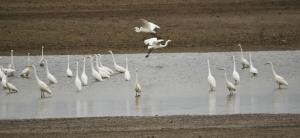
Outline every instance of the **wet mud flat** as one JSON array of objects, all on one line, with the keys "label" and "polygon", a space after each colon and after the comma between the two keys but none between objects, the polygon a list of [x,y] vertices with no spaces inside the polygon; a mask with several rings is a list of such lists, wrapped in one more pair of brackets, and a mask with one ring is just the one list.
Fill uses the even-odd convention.
[{"label": "wet mud flat", "polygon": [[115,0],[111,1],[105,0],[89,0],[85,1],[81,0],[65,1],[49,0],[39,1],[25,0],[21,1],[1,0],[0,5],[0,55],[9,55],[9,50],[14,49],[16,55],[26,55],[27,51],[36,55],[40,54],[41,45],[45,45],[45,54],[53,55],[62,54],[93,54],[94,51],[103,52],[109,50],[113,50],[117,53],[136,53],[145,52],[143,45],[143,40],[152,36],[150,35],[136,33],[133,28],[139,24],[138,19],[144,18],[157,24],[162,28],[157,33],[163,38],[172,40],[168,48],[160,50],[159,52],[213,52],[236,51],[240,50],[235,45],[242,42],[245,50],[257,51],[268,50],[300,50],[300,15],[300,4],[299,0],[215,0],[203,0],[199,1],[191,0],[142,0],[138,1],[126,0],[121,1]]}]

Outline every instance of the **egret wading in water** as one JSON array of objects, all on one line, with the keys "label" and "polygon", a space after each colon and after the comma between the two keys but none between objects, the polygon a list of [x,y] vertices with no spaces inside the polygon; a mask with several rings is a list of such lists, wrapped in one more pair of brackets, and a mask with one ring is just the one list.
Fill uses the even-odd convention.
[{"label": "egret wading in water", "polygon": [[31,66],[30,68],[31,64],[30,66],[30,53],[28,53],[27,58],[27,67],[26,65],[25,70],[24,68],[20,74],[21,77],[24,78],[29,78],[30,70]]},{"label": "egret wading in water", "polygon": [[15,69],[14,62],[14,54],[13,56],[14,50],[9,51],[12,53],[10,53],[11,57],[11,62],[8,66],[8,68]]},{"label": "egret wading in water", "polygon": [[128,59],[126,54],[126,70],[124,74],[124,77],[126,81],[129,81],[130,79],[130,74],[128,66]]},{"label": "egret wading in water", "polygon": [[70,56],[68,54],[67,58],[68,62],[67,60],[67,70],[66,71],[67,77],[72,77],[73,75],[72,71],[71,71],[69,63],[70,61]]},{"label": "egret wading in water", "polygon": [[35,77],[38,85],[39,85],[40,90],[41,94],[41,98],[46,98],[45,95],[45,93],[49,94],[51,97],[52,93],[52,92],[47,84],[40,80],[37,74],[37,69],[36,69],[35,65],[30,66],[33,68]]},{"label": "egret wading in water", "polygon": [[89,56],[90,60],[91,69],[92,73],[92,76],[98,81],[103,81],[102,76],[95,70],[93,61],[93,57],[91,56]]},{"label": "egret wading in water", "polygon": [[79,78],[79,70],[78,72],[79,68],[78,65],[79,67],[78,62],[77,60],[76,65],[76,71],[75,84],[78,91],[81,91],[82,90],[82,86],[81,81]]},{"label": "egret wading in water", "polygon": [[84,57],[83,60],[83,68],[81,76],[82,85],[85,86],[89,85],[88,84],[88,78],[85,71],[86,69],[86,57]]},{"label": "egret wading in water", "polygon": [[42,50],[41,57],[39,64],[42,68],[44,65],[44,46],[42,46]]},{"label": "egret wading in water", "polygon": [[58,83],[57,79],[50,73],[47,60],[45,59],[44,59],[46,70],[46,74],[48,79],[50,83],[54,83],[52,84]]},{"label": "egret wading in water", "polygon": [[153,42],[153,44],[148,46],[148,52],[146,56],[144,57],[148,58],[150,54],[153,50],[163,48],[167,46],[170,41],[171,43],[171,40],[168,40],[164,43],[166,44],[162,44],[161,45],[162,41],[158,41],[160,40]]},{"label": "egret wading in water", "polygon": [[155,37],[156,33],[155,29],[157,29],[155,28],[159,29],[161,28],[157,25],[144,19],[140,19],[140,20],[142,23],[143,24],[139,27],[133,27],[135,28],[135,32],[139,33],[140,32],[153,34]]},{"label": "egret wading in water", "polygon": [[216,87],[216,81],[214,77],[211,73],[210,64],[209,59],[207,59],[208,71],[208,82],[210,87],[210,91],[214,91],[214,90]]},{"label": "egret wading in water", "polygon": [[115,72],[113,70],[108,67],[103,65],[101,61],[102,57],[101,54],[98,54],[99,58],[100,67],[101,67],[105,70],[111,74],[108,75],[111,75]]},{"label": "egret wading in water", "polygon": [[265,65],[270,64],[271,66],[272,72],[274,77],[275,83],[277,83],[279,87],[277,88],[281,89],[281,85],[288,86],[288,82],[281,76],[276,73],[272,62],[269,62],[265,63]]},{"label": "egret wading in water", "polygon": [[112,55],[114,66],[115,70],[119,72],[119,73],[123,73],[127,70],[125,68],[117,64],[114,57],[113,53],[110,49],[108,52]]},{"label": "egret wading in water", "polygon": [[96,68],[99,74],[100,74],[102,78],[110,78],[109,73],[105,70],[99,66],[99,58],[97,54],[95,54],[96,62]]},{"label": "egret wading in water", "polygon": [[136,97],[139,97],[141,95],[142,89],[142,88],[138,80],[138,70],[136,67],[135,74],[135,79],[136,79],[135,83],[135,87]]},{"label": "egret wading in water", "polygon": [[3,67],[1,66],[0,72],[1,80],[2,78],[1,83],[4,89],[8,89],[9,93],[15,93],[19,91],[13,84],[8,82],[7,77],[2,70]]},{"label": "egret wading in water", "polygon": [[251,54],[249,51],[249,57],[250,65],[250,69],[249,70],[252,75],[255,76],[258,74],[258,71],[253,65]]},{"label": "egret wading in water", "polygon": [[228,80],[226,70],[225,68],[220,68],[220,70],[224,70],[225,82],[227,90],[228,88],[229,94],[229,95],[233,95],[236,90],[236,88],[234,84]]},{"label": "egret wading in water", "polygon": [[235,85],[239,84],[240,80],[240,76],[236,69],[235,56],[232,56],[233,62],[233,71],[232,76],[235,82]]},{"label": "egret wading in water", "polygon": [[241,54],[241,59],[242,69],[247,68],[249,68],[249,64],[248,60],[244,57],[243,52],[243,50],[241,44],[238,44],[239,48],[240,46]]}]

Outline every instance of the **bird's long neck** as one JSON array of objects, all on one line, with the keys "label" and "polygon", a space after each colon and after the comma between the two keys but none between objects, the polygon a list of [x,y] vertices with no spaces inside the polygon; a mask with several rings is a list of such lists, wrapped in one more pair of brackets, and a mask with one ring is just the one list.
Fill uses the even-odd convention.
[{"label": "bird's long neck", "polygon": [[44,57],[44,53],[43,50],[44,52],[44,47],[42,47],[42,58]]},{"label": "bird's long neck", "polygon": [[27,65],[30,66],[30,53],[28,53],[27,60]]},{"label": "bird's long neck", "polygon": [[76,73],[76,77],[78,77],[78,71],[79,69],[78,64],[78,60],[76,63],[76,70],[77,68]]},{"label": "bird's long neck", "polygon": [[227,76],[226,70],[224,74],[226,82],[228,81]]},{"label": "bird's long neck", "polygon": [[101,60],[101,58],[102,58],[100,54],[99,55],[99,61],[100,67],[103,67]]},{"label": "bird's long neck", "polygon": [[14,65],[13,60],[13,50],[11,50],[11,65]]},{"label": "bird's long neck", "polygon": [[35,66],[33,66],[34,72],[35,77],[38,82],[40,80],[37,74],[37,71]]},{"label": "bird's long neck", "polygon": [[210,64],[209,60],[207,60],[208,70],[208,74],[211,75]]},{"label": "bird's long neck", "polygon": [[163,47],[166,47],[170,41],[171,40],[167,40],[163,46],[162,44],[159,46]]},{"label": "bird's long neck", "polygon": [[274,77],[276,74],[276,73],[272,62],[271,61],[271,66]]},{"label": "bird's long neck", "polygon": [[240,45],[241,57],[244,57],[243,52],[243,50],[241,46]]},{"label": "bird's long neck", "polygon": [[96,67],[99,67],[99,61],[98,56],[94,57],[96,58]]},{"label": "bird's long neck", "polygon": [[249,61],[250,59],[249,63],[250,61],[250,66],[252,66],[252,59],[250,51],[249,54]]},{"label": "bird's long neck", "polygon": [[128,59],[126,54],[126,68],[128,71]]},{"label": "bird's long neck", "polygon": [[83,72],[85,72],[85,67],[86,69],[85,65],[86,67],[85,63],[86,65],[86,60],[84,56],[83,63]]},{"label": "bird's long neck", "polygon": [[111,51],[111,53],[113,60],[115,66],[116,64],[116,63],[113,53]]},{"label": "bird's long neck", "polygon": [[68,57],[68,61],[67,66],[69,69],[69,54]]},{"label": "bird's long neck", "polygon": [[49,73],[48,63],[47,60],[45,60],[46,72]]},{"label": "bird's long neck", "polygon": [[233,55],[232,59],[233,57],[233,65],[234,71],[236,71],[236,67],[235,58]]},{"label": "bird's long neck", "polygon": [[93,57],[90,57],[90,59],[91,69],[94,70]]}]

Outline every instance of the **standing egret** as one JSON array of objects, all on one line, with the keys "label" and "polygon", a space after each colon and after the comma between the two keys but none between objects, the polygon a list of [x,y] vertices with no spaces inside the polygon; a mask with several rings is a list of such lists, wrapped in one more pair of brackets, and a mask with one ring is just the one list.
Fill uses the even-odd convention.
[{"label": "standing egret", "polygon": [[228,80],[227,75],[226,69],[224,68],[220,68],[220,70],[224,70],[224,74],[225,78],[226,87],[230,93],[229,92],[230,95],[235,94],[232,92],[236,91],[236,88],[234,84]]},{"label": "standing egret", "polygon": [[7,87],[7,76],[3,73],[2,68],[1,66],[1,74],[0,72],[1,78],[1,83],[3,87],[3,89],[6,89]]},{"label": "standing egret", "polygon": [[235,86],[236,85],[240,82],[240,76],[236,69],[235,56],[232,56],[233,62],[233,71],[232,76],[235,82]]},{"label": "standing egret", "polygon": [[101,61],[102,56],[100,55],[102,54],[98,54],[99,58],[100,67],[101,67],[105,70],[110,73],[111,76],[114,72],[113,70],[108,67],[104,66]]},{"label": "standing egret", "polygon": [[27,65],[25,69],[23,69],[20,75],[22,78],[28,78],[29,77],[30,69],[30,53],[28,53],[27,58]]},{"label": "standing egret", "polygon": [[105,70],[99,66],[99,57],[96,53],[95,55],[96,61],[96,69],[97,69],[99,74],[100,74],[102,78],[110,78],[109,73]]},{"label": "standing egret", "polygon": [[75,84],[78,91],[81,91],[82,90],[82,86],[81,81],[79,78],[79,74],[78,71],[79,69],[78,64],[78,60],[76,63],[76,73]]},{"label": "standing egret", "polygon": [[211,73],[210,64],[209,59],[207,59],[208,69],[208,82],[210,86],[210,91],[214,91],[214,90],[216,87],[216,81],[214,77]]},{"label": "standing egret", "polygon": [[136,74],[135,79],[136,79],[135,84],[136,97],[140,96],[141,92],[142,92],[142,88],[138,80],[138,70],[136,67],[135,76]]},{"label": "standing egret", "polygon": [[14,93],[19,91],[12,83],[8,82],[7,77],[5,74],[2,76],[0,77],[2,77],[1,84],[2,84],[4,89],[8,89],[9,93]]},{"label": "standing egret", "polygon": [[279,89],[281,89],[281,85],[283,85],[288,86],[288,82],[282,77],[280,76],[276,73],[272,62],[267,62],[266,64],[265,62],[265,66],[267,64],[271,64],[271,66],[274,78],[276,84],[277,83],[279,87]]},{"label": "standing egret", "polygon": [[40,80],[37,74],[37,71],[35,65],[32,65],[32,69],[33,67],[35,77],[40,89],[41,94],[41,98],[46,98],[44,93],[49,93],[47,94],[52,95],[52,92],[47,84]]},{"label": "standing egret", "polygon": [[41,58],[39,64],[39,65],[43,67],[44,65],[44,46],[42,46],[42,51],[41,55],[42,53]]},{"label": "standing egret", "polygon": [[69,62],[70,58],[70,56],[68,54],[68,56],[67,59],[68,57],[67,69],[66,71],[67,77],[72,77],[73,75],[73,74],[70,68],[69,64],[70,60]]},{"label": "standing egret", "polygon": [[123,73],[127,70],[125,68],[117,64],[114,57],[113,52],[111,50],[107,51],[111,54],[113,59],[115,70],[121,73]]},{"label": "standing egret", "polygon": [[240,46],[241,54],[241,59],[242,69],[247,68],[249,68],[249,64],[248,60],[244,57],[243,52],[243,50],[241,44],[238,44],[239,48]]},{"label": "standing egret", "polygon": [[159,29],[161,28],[157,25],[144,19],[140,19],[142,23],[142,26],[138,27],[135,27],[135,32],[151,33],[151,34],[155,35],[156,33],[155,29],[157,28]]},{"label": "standing egret", "polygon": [[84,56],[83,61],[83,68],[81,76],[82,85],[85,86],[89,85],[88,84],[88,78],[85,71],[86,69],[86,64],[85,66],[86,62],[86,58]]},{"label": "standing egret", "polygon": [[148,52],[146,56],[144,57],[148,58],[151,52],[156,49],[163,48],[167,46],[170,41],[171,43],[171,40],[168,40],[164,43],[166,44],[162,44],[161,45],[162,41],[157,41],[153,42],[153,44],[148,46]]},{"label": "standing egret", "polygon": [[50,73],[47,60],[45,59],[44,58],[46,69],[47,79],[48,77],[49,82],[54,84],[57,83],[57,79]]},{"label": "standing egret", "polygon": [[255,76],[258,74],[258,71],[253,65],[251,54],[249,51],[249,57],[250,65],[250,69],[249,70],[252,75]]},{"label": "standing egret", "polygon": [[93,57],[91,56],[89,56],[90,60],[90,63],[92,72],[92,76],[98,81],[103,81],[102,76],[95,70],[93,61]]},{"label": "standing egret", "polygon": [[13,76],[13,75],[16,70],[11,68],[2,68],[2,70],[7,76],[8,77]]},{"label": "standing egret", "polygon": [[14,50],[11,50],[11,54],[10,52],[11,56],[11,62],[8,66],[8,68],[15,69],[14,62],[14,58],[13,54]]},{"label": "standing egret", "polygon": [[125,80],[128,81],[130,80],[130,73],[128,67],[128,59],[126,54],[126,70],[124,74]]}]

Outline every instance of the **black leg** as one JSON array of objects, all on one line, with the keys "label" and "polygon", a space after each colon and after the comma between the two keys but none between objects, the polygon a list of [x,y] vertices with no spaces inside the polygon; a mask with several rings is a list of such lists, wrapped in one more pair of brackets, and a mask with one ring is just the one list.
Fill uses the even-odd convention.
[{"label": "black leg", "polygon": [[149,49],[147,55],[145,56],[147,59],[152,51],[152,49]]}]

